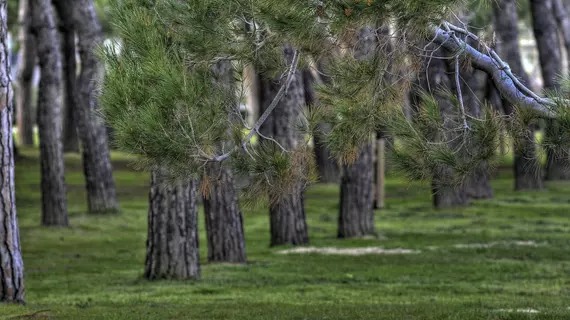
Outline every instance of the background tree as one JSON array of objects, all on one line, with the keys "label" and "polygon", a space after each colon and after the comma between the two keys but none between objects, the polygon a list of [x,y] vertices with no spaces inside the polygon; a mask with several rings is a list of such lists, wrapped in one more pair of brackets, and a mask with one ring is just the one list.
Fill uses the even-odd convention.
[{"label": "background tree", "polygon": [[16,98],[18,136],[20,145],[25,146],[33,146],[34,142],[34,117],[32,81],[36,64],[36,49],[33,36],[31,32],[32,24],[32,14],[30,4],[30,0],[21,0],[19,3],[19,37],[20,51]]},{"label": "background tree", "polygon": [[[517,0],[500,0],[493,2],[494,14],[494,23],[497,40],[498,52],[505,60],[509,65],[513,73],[522,79],[522,82],[528,85],[530,83],[527,75],[523,68],[519,44]],[[514,158],[515,190],[542,189],[543,185],[541,169],[537,159],[537,154],[534,133],[535,129],[529,125],[527,130],[522,130],[519,135],[515,135],[514,148]],[[508,115],[514,115],[516,108],[505,98],[503,104],[504,111]]]},{"label": "background tree", "polygon": [[62,122],[61,111],[62,107],[61,90],[62,80],[60,50],[53,8],[49,0],[30,0],[32,11],[32,28],[36,43],[39,62],[41,69],[41,75],[38,94],[38,119],[40,144],[42,204],[42,223],[45,225],[64,226],[68,225],[66,191],[64,168],[63,149],[61,136],[62,132]]},{"label": "background tree", "polygon": [[92,0],[67,1],[68,8],[73,8],[73,22],[78,40],[78,46],[81,62],[81,70],[76,87],[78,91],[77,96],[78,101],[76,108],[77,127],[81,143],[82,155],[86,184],[88,207],[89,213],[114,212],[119,210],[112,168],[105,124],[99,113],[99,106],[97,100],[98,91],[97,84],[102,81],[103,73],[103,68],[95,51],[102,43],[102,33]]},{"label": "background tree", "polygon": [[77,132],[76,119],[77,90],[76,86],[77,82],[77,65],[76,36],[72,18],[73,14],[73,5],[64,0],[52,0],[59,19],[59,30],[61,37],[62,71],[64,82],[64,99],[63,126],[64,152],[79,152],[79,144]]},{"label": "background tree", "polygon": [[0,157],[2,164],[2,170],[0,170],[0,220],[3,226],[0,231],[0,302],[24,302],[24,273],[20,245],[19,229],[16,212],[15,194],[13,142],[12,125],[14,107],[12,99],[13,95],[11,84],[9,55],[8,48],[7,0],[1,0],[0,5],[0,94]]}]

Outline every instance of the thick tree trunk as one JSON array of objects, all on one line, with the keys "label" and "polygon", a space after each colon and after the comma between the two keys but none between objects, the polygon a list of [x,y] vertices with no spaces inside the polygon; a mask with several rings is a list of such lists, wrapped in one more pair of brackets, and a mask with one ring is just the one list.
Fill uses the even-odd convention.
[{"label": "thick tree trunk", "polygon": [[[206,180],[202,181],[208,192],[204,196],[204,206],[208,247],[208,261],[215,262],[246,263],[245,243],[243,227],[243,219],[238,200],[238,193],[232,171],[220,163],[209,163],[206,168]],[[213,83],[220,88],[220,94],[227,96],[227,101],[235,101],[236,109],[239,103],[235,97],[235,87],[233,79],[232,66],[229,61],[220,61],[212,67]],[[236,120],[228,113],[230,121]]]},{"label": "thick tree trunk", "polygon": [[196,190],[197,183],[193,180],[171,184],[164,177],[159,168],[151,173],[151,185],[149,198],[147,252],[144,275],[148,280],[163,279],[174,279],[178,280],[195,279],[200,278],[199,253],[198,222],[197,195]]},{"label": "thick tree trunk", "polygon": [[238,202],[238,196],[232,172],[219,163],[210,163],[207,169],[208,181],[203,183],[208,183],[208,193],[204,198],[204,207],[206,227],[208,243],[208,261],[213,262],[246,263],[245,241],[243,227],[243,217]]},{"label": "thick tree trunk", "polygon": [[[493,2],[494,8],[494,22],[495,30],[498,42],[498,52],[505,60],[509,65],[514,74],[521,78],[522,82],[528,85],[529,81],[528,76],[524,70],[522,63],[519,45],[517,4],[517,0],[498,0]],[[514,154],[514,162],[515,190],[537,190],[542,189],[543,183],[540,164],[537,159],[536,148],[534,140],[534,128],[528,128],[528,133],[521,137],[519,141],[515,141]],[[503,107],[506,114],[512,114],[514,110],[513,106],[504,99]]]},{"label": "thick tree trunk", "polygon": [[342,175],[341,182],[340,205],[338,225],[338,238],[346,238],[361,237],[375,234],[375,228],[373,206],[374,197],[373,164],[373,148],[372,143],[366,143],[356,161],[350,165],[344,165]]},{"label": "thick tree trunk", "polygon": [[[290,193],[283,195],[270,195],[270,198],[279,199],[270,205],[270,222],[271,242],[272,246],[288,244],[297,245],[307,244],[309,240],[304,207],[304,191],[302,180]],[[281,99],[278,105],[261,127],[260,131],[262,135],[273,138],[287,150],[294,150],[301,138],[295,127],[305,101],[302,72],[297,71],[286,95]],[[260,115],[269,106],[282,84],[279,78],[275,79],[264,79],[260,79]],[[285,59],[288,64],[293,60],[294,49],[287,44],[283,49]]]},{"label": "thick tree trunk", "polygon": [[[340,178],[340,167],[333,157],[330,151],[326,145],[326,135],[331,131],[331,125],[323,122],[317,125],[317,131],[313,138],[313,147],[315,155],[315,160],[320,182],[325,183],[338,183]],[[319,102],[313,85],[315,81],[314,77],[309,70],[303,70],[303,78],[305,97],[305,102],[307,106],[311,107],[319,104]]]},{"label": "thick tree trunk", "polygon": [[[557,25],[553,9],[553,4],[552,0],[531,0],[531,6],[534,35],[537,43],[544,87],[547,90],[556,90],[559,86],[557,79],[562,70],[562,56]],[[570,179],[570,174],[568,158],[568,151],[562,151],[554,145],[547,147],[546,180],[563,180]],[[545,140],[554,139],[559,136],[561,131],[555,121],[550,120],[547,124],[549,127],[545,132]]]},{"label": "thick tree trunk", "polygon": [[[344,238],[359,237],[375,234],[374,217],[374,172],[373,147],[372,142],[368,142],[363,148],[359,156],[353,164],[343,166],[341,181],[341,189],[338,225],[338,238]],[[375,54],[378,41],[374,29],[366,27],[361,29],[358,33],[356,39],[356,46],[353,53],[356,59],[369,59]]]},{"label": "thick tree trunk", "polygon": [[36,48],[33,35],[31,33],[31,15],[30,0],[21,0],[19,4],[19,19],[20,67],[18,71],[17,80],[16,105],[17,111],[16,115],[18,128],[18,137],[20,145],[25,146],[33,146],[34,142],[34,135],[33,131],[34,123],[34,115],[32,102],[33,100],[33,76],[36,63]]},{"label": "thick tree trunk", "polygon": [[88,209],[89,213],[113,212],[120,210],[116,197],[115,183],[113,175],[106,129],[103,119],[98,115],[99,107],[97,101],[97,93],[96,82],[101,80],[103,73],[103,67],[96,56],[95,50],[102,42],[102,33],[92,0],[68,0],[68,5],[73,5],[73,20],[78,39],[78,48],[81,60],[81,71],[77,85],[78,95],[78,104],[76,105],[77,125],[79,136],[81,143],[83,164],[86,183]]},{"label": "thick tree trunk", "polygon": [[38,96],[38,116],[40,149],[42,204],[42,223],[45,225],[68,226],[65,178],[62,139],[61,140],[62,129],[61,112],[62,106],[61,95],[61,65],[59,41],[51,1],[47,0],[31,0],[33,28],[41,72]]},{"label": "thick tree trunk", "polygon": [[72,7],[67,5],[65,0],[52,0],[58,14],[59,20],[59,29],[62,41],[62,72],[64,80],[64,86],[65,98],[63,118],[63,134],[64,152],[79,152],[79,143],[76,124],[76,112],[75,110],[77,102],[77,87],[76,89],[77,80],[76,40],[72,17],[73,12]]},{"label": "thick tree trunk", "polygon": [[1,164],[0,177],[0,222],[3,226],[0,230],[0,302],[11,302],[24,303],[24,287],[23,262],[21,254],[18,222],[16,212],[13,144],[12,123],[14,107],[12,101],[12,85],[10,75],[10,63],[7,39],[7,0],[0,0],[0,119],[0,160]]}]

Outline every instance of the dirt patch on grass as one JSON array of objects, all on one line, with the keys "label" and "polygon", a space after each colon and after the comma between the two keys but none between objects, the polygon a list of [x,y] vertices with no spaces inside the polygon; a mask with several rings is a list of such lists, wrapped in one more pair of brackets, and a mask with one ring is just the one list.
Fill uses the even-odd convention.
[{"label": "dirt patch on grass", "polygon": [[475,248],[473,249],[485,248],[489,248],[497,246],[511,246],[530,247],[534,247],[543,246],[547,243],[538,243],[534,241],[522,241],[500,241],[485,243],[477,243],[461,244],[457,244],[453,245],[454,248],[463,249],[468,249]]},{"label": "dirt patch on grass", "polygon": [[399,248],[393,249],[385,249],[381,247],[346,248],[324,247],[316,248],[318,247],[299,247],[290,249],[278,251],[279,254],[300,254],[315,253],[329,255],[349,255],[353,256],[366,255],[370,255],[374,254],[379,255],[412,254],[417,254],[422,251],[416,250]]}]

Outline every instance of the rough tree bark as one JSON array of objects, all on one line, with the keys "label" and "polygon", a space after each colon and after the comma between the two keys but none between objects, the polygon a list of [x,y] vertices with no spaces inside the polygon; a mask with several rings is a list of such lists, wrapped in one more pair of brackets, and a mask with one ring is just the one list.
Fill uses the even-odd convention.
[{"label": "rough tree bark", "polygon": [[196,191],[197,183],[193,180],[173,183],[165,178],[163,173],[158,169],[151,172],[151,185],[149,198],[147,252],[145,266],[144,277],[150,280],[163,279],[174,279],[178,280],[195,279],[200,278],[199,253],[198,222],[197,195]]},{"label": "rough tree bark", "polygon": [[20,67],[18,71],[17,80],[16,105],[17,111],[16,115],[18,128],[18,138],[21,146],[33,146],[34,142],[34,136],[33,129],[34,125],[33,98],[33,93],[32,86],[34,70],[36,65],[36,49],[33,36],[31,32],[32,23],[31,19],[30,0],[21,0],[19,4],[19,19]]},{"label": "rough tree bark", "polygon": [[72,17],[73,12],[71,6],[67,5],[67,0],[53,0],[59,19],[59,30],[62,41],[62,72],[64,80],[64,86],[65,98],[63,118],[63,134],[64,152],[79,152],[79,145],[76,122],[76,114],[75,110],[77,102],[77,87],[76,89],[77,78],[76,40]]},{"label": "rough tree bark", "polygon": [[[498,42],[498,52],[505,60],[509,65],[513,73],[520,77],[523,83],[530,84],[528,76],[524,70],[519,46],[517,0],[499,0],[493,2],[494,8],[494,23],[496,35]],[[522,138],[515,142],[514,154],[514,164],[515,186],[515,190],[533,190],[542,189],[543,185],[541,170],[540,165],[537,160],[536,147],[534,140],[534,128],[528,128],[528,133]],[[512,114],[514,111],[513,105],[504,99],[503,103],[503,107],[506,114]]]},{"label": "rough tree bark", "polygon": [[106,129],[103,119],[98,115],[99,107],[97,101],[97,81],[100,81],[103,74],[103,67],[96,55],[95,50],[102,42],[102,30],[95,11],[93,0],[67,0],[67,4],[73,8],[73,20],[78,39],[78,48],[81,61],[81,72],[77,84],[78,96],[78,102],[76,106],[77,128],[81,143],[83,164],[86,183],[88,210],[91,213],[112,212],[120,210],[116,197],[115,183],[113,175]]},{"label": "rough tree bark", "polygon": [[[544,87],[545,90],[555,90],[560,87],[556,80],[562,70],[562,55],[557,26],[553,9],[553,4],[552,0],[531,0],[531,9],[534,35],[537,43]],[[547,161],[545,170],[546,172],[546,180],[563,180],[570,179],[570,170],[568,170],[568,151],[564,152],[560,152],[555,146],[547,146]],[[546,139],[550,137],[554,138],[559,135],[560,129],[555,121],[549,120],[545,131]]]},{"label": "rough tree bark", "polygon": [[42,223],[45,225],[64,226],[68,225],[65,178],[62,139],[61,140],[62,126],[61,111],[62,107],[61,94],[61,84],[62,80],[60,50],[53,9],[50,0],[30,0],[32,15],[32,29],[35,39],[41,72],[38,96],[38,118],[40,145],[41,178],[42,200]]},{"label": "rough tree bark", "polygon": [[[374,203],[374,170],[373,149],[372,140],[365,144],[355,162],[350,165],[343,165],[341,180],[341,188],[339,212],[338,227],[338,238],[346,238],[359,237],[375,234],[374,215],[373,207]],[[366,27],[359,30],[355,40],[357,44],[354,51],[354,55],[356,59],[366,59],[372,57],[376,52],[378,43],[377,36],[374,29]]]},{"label": "rough tree bark", "polygon": [[9,302],[24,303],[24,289],[23,262],[21,254],[18,222],[16,213],[15,192],[12,123],[14,107],[12,101],[13,92],[10,76],[10,63],[7,36],[8,31],[7,22],[7,0],[0,0],[0,120],[0,160],[1,164],[0,175],[0,222],[3,226],[0,230],[0,302]]},{"label": "rough tree bark", "polygon": [[[313,138],[313,147],[315,155],[315,160],[320,182],[325,183],[338,183],[340,176],[340,168],[326,145],[325,137],[331,131],[331,125],[327,123],[323,122],[317,125],[317,132]],[[310,107],[319,104],[318,98],[313,85],[315,82],[315,78],[310,70],[303,70],[303,80],[305,96],[305,104]]]},{"label": "rough tree bark", "polygon": [[[272,246],[288,244],[295,245],[303,245],[309,242],[305,213],[303,182],[299,182],[290,193],[277,197],[269,196],[280,200],[270,203],[270,222],[271,242]],[[295,126],[305,100],[304,94],[303,77],[301,72],[297,71],[290,85],[288,93],[280,101],[278,105],[261,127],[260,131],[262,135],[273,138],[287,150],[292,150],[296,148],[300,138]],[[281,86],[280,78],[270,79],[263,77],[259,81],[260,114],[262,114],[271,103]],[[287,45],[283,48],[284,57],[288,65],[293,60],[294,50],[291,46]]]},{"label": "rough tree bark", "polygon": [[[243,227],[243,219],[238,199],[238,193],[232,171],[223,164],[214,162],[208,164],[206,168],[208,181],[201,181],[207,184],[208,194],[204,195],[204,205],[206,228],[208,243],[208,261],[215,262],[246,263],[245,241]],[[229,95],[228,99],[235,100],[235,88],[232,75],[232,67],[230,61],[220,61],[213,68],[214,84],[221,87],[223,92]],[[236,108],[239,103],[235,101]],[[232,117],[228,115],[232,122]]]}]

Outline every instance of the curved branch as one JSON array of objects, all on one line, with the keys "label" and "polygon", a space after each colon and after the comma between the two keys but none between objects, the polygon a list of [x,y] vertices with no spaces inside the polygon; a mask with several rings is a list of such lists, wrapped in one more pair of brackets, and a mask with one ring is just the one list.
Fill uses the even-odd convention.
[{"label": "curved branch", "polygon": [[508,65],[491,49],[485,46],[485,48],[489,54],[484,53],[471,46],[459,38],[454,36],[456,32],[462,32],[480,43],[482,43],[477,37],[467,31],[447,23],[452,31],[447,31],[439,27],[434,27],[433,31],[435,35],[433,42],[452,52],[456,52],[470,61],[473,66],[487,73],[491,78],[499,91],[505,99],[514,105],[521,107],[529,108],[539,112],[547,117],[555,117],[554,109],[557,105],[554,100],[546,98],[541,98],[521,83],[512,73]]}]

